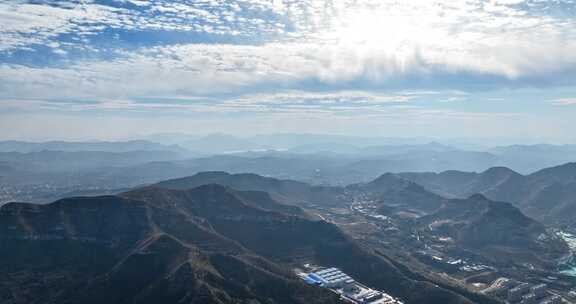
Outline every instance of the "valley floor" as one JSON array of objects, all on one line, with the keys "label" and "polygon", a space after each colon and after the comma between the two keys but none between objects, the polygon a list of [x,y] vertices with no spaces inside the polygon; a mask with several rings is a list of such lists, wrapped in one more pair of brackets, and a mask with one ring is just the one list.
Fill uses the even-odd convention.
[{"label": "valley floor", "polygon": [[[348,207],[334,208],[326,208],[316,205],[309,205],[307,209],[324,220],[335,224],[346,231],[365,246],[405,265],[421,274],[423,279],[460,290],[466,290],[476,293],[480,293],[500,278],[508,278],[533,285],[546,284],[548,296],[540,298],[536,303],[549,303],[544,300],[558,295],[562,299],[560,303],[576,303],[576,277],[571,277],[574,272],[539,268],[529,264],[504,266],[493,262],[481,255],[454,248],[449,239],[443,239],[412,228],[409,223],[418,215],[414,213],[406,212],[392,216],[385,216],[378,213],[376,204],[369,200],[359,199],[352,201]],[[567,233],[563,235],[575,249],[576,241],[573,235]]]}]

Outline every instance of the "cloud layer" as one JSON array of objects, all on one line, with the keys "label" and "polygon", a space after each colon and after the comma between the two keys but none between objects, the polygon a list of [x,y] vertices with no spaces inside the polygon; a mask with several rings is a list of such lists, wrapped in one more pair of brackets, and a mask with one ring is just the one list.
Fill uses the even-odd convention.
[{"label": "cloud layer", "polygon": [[[471,104],[481,99],[476,95],[491,92],[490,99],[511,99],[517,101],[526,96],[509,92],[533,90],[532,96],[542,96],[542,104],[572,104],[576,83],[576,0],[467,0],[463,1],[419,0],[410,1],[382,0],[210,0],[202,1],[124,0],[28,1],[0,0],[0,110],[13,112],[26,111],[186,112],[237,113],[328,113],[339,116],[372,115],[395,117],[414,114],[471,117],[522,115],[521,111],[496,108],[495,103],[485,102],[483,107]],[[440,105],[426,105],[425,101],[445,101]]]},{"label": "cloud layer", "polygon": [[[6,64],[0,66],[0,79],[11,96],[33,91],[43,94],[52,89],[82,95],[103,91],[133,95],[144,89],[144,94],[189,91],[193,93],[213,93],[247,87],[276,85],[298,89],[313,85],[331,87],[361,87],[376,88],[421,86],[438,87],[480,87],[558,85],[574,85],[574,77],[565,78],[576,70],[576,20],[569,14],[576,7],[572,1],[460,1],[455,4],[450,1],[411,1],[407,4],[400,4],[396,1],[244,1],[107,1],[108,6],[95,1],[53,2],[49,5],[7,2],[0,4],[1,48]],[[36,64],[29,58],[44,56],[48,53],[56,57],[51,64]],[[75,90],[70,88],[70,79],[76,79],[81,89]],[[73,56],[80,49],[84,59]]]}]

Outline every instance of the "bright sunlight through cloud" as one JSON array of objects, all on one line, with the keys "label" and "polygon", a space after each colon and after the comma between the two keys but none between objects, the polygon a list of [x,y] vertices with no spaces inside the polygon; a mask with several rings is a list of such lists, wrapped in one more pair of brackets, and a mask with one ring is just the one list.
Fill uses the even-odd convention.
[{"label": "bright sunlight through cloud", "polygon": [[[171,112],[175,109],[184,109],[191,115],[233,113],[233,117],[285,113],[308,113],[313,110],[330,122],[360,115],[385,117],[392,123],[391,112],[405,118],[422,119],[422,113],[450,113],[446,120],[473,115],[496,121],[523,114],[525,121],[535,121],[537,113],[559,110],[550,100],[571,100],[576,94],[576,5],[573,0],[550,1],[538,0],[422,0],[406,1],[384,0],[256,0],[169,1],[157,0],[7,1],[0,1],[0,90],[3,100],[0,109],[14,113],[57,113],[82,109],[86,111],[125,114]],[[416,92],[404,106],[394,105],[374,96],[404,96],[406,91]],[[368,107],[358,101],[359,92],[382,105]],[[334,102],[319,104],[316,96],[336,96]],[[284,102],[286,94],[299,95],[299,103]],[[567,119],[554,119],[554,124],[570,125],[567,112],[563,112]],[[366,124],[382,124],[382,120],[371,118]],[[492,100],[508,100],[497,104]],[[157,100],[146,103],[152,96]],[[257,101],[248,99],[258,95]],[[453,92],[464,92],[465,97]]]}]

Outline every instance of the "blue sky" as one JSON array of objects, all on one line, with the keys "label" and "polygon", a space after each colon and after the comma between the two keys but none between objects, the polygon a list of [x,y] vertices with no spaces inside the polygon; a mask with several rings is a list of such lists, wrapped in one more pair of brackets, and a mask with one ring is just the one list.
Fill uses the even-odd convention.
[{"label": "blue sky", "polygon": [[0,138],[13,139],[94,138],[111,139],[165,132],[202,133],[221,132],[239,134],[294,132],[395,136],[460,137],[501,137],[561,142],[575,142],[576,118],[576,0],[467,0],[457,1],[421,0],[404,1],[390,0],[214,0],[204,1],[130,0],[0,1]]}]

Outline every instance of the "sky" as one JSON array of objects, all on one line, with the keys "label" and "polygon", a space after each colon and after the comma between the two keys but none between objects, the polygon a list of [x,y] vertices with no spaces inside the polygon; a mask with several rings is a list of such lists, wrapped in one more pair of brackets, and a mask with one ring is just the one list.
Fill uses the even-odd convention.
[{"label": "sky", "polygon": [[576,143],[576,0],[267,0],[64,0],[0,0],[0,139],[116,139],[171,132],[198,134],[225,133],[241,135],[275,133],[313,133],[395,137],[474,138],[509,138],[550,142]]}]

